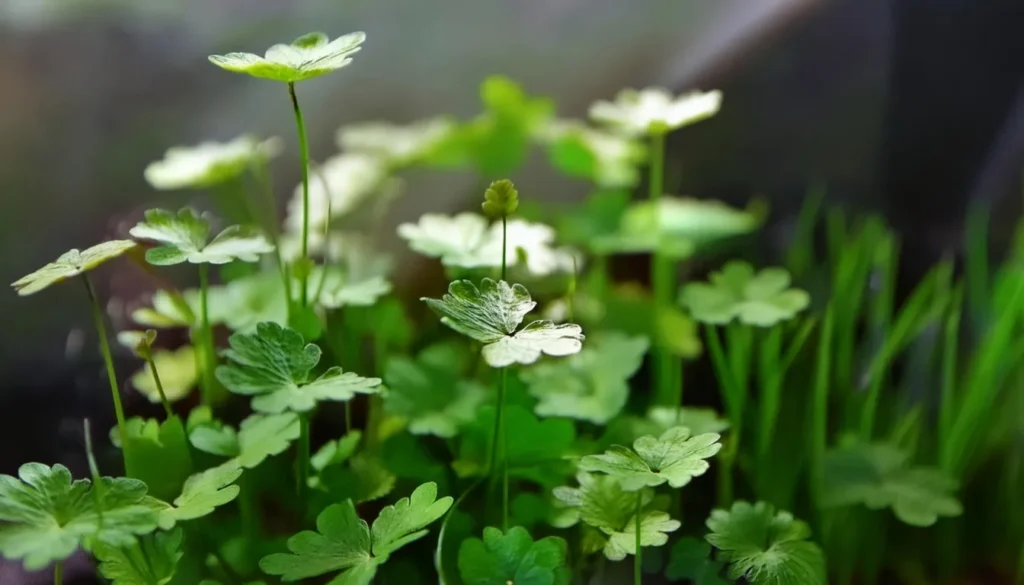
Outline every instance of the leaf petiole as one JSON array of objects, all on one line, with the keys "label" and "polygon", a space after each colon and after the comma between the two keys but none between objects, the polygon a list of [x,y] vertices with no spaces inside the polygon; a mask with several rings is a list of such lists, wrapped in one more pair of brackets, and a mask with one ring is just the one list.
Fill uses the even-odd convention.
[{"label": "leaf petiole", "polygon": [[209,282],[209,264],[199,264],[200,304],[200,333],[202,340],[201,344],[203,357],[202,372],[202,404],[207,405],[212,404],[215,384],[214,372],[216,365],[216,359],[212,329],[209,318],[208,302]]},{"label": "leaf petiole", "polygon": [[54,567],[54,585],[62,585],[63,581],[63,561],[58,561]]},{"label": "leaf petiole", "polygon": [[[310,215],[309,204],[309,156],[307,136],[302,114],[295,90],[294,82],[288,82],[288,89],[294,112],[300,151],[303,202],[302,211],[301,254],[300,260],[303,264],[308,263],[309,253],[308,247],[309,243],[309,219]],[[308,301],[308,275],[303,275],[300,286],[300,299],[301,307],[306,308]]]},{"label": "leaf petiole", "polygon": [[144,356],[149,368],[159,395],[160,400],[166,415],[168,419],[173,416],[173,411],[169,401],[166,395],[157,369],[151,353],[148,347]]},{"label": "leaf petiole", "polygon": [[104,360],[111,391],[120,440],[122,445],[127,445],[127,436],[125,418],[121,401],[117,379],[101,308],[90,278],[87,273],[82,273],[82,277],[89,296],[92,307],[92,314],[99,339],[101,352]]},{"label": "leaf petiole", "polygon": [[[656,404],[678,408],[682,402],[682,385],[677,383],[675,370],[681,367],[679,361],[663,343],[657,343],[653,348],[653,357],[656,395]],[[650,279],[654,298],[654,321],[651,331],[657,331],[659,325],[658,321],[671,304],[675,277],[673,260],[662,252],[660,244],[652,254]],[[665,133],[657,131],[651,134],[651,159],[649,167],[649,199],[653,204],[659,202],[663,194],[663,180]]]},{"label": "leaf petiole", "polygon": [[310,459],[310,426],[309,413],[302,413],[299,415],[300,427],[300,433],[298,445],[298,455],[296,463],[296,489],[300,502],[304,501],[308,482]]}]

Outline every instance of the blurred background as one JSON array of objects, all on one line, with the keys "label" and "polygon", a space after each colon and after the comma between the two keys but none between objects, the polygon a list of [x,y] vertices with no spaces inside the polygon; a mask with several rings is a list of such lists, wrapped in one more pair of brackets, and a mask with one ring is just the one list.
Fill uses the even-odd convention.
[{"label": "blurred background", "polygon": [[[767,238],[784,238],[810,185],[825,185],[828,203],[882,213],[903,237],[907,272],[911,274],[944,253],[957,251],[966,206],[984,201],[1000,210],[993,237],[1004,237],[1019,212],[1024,141],[1024,34],[1024,2],[1012,0],[481,0],[0,0],[0,273],[10,283],[74,246],[82,248],[124,233],[146,207],[205,203],[192,194],[154,192],[143,180],[142,169],[169,146],[232,138],[244,132],[283,137],[287,150],[274,164],[274,178],[282,209],[299,178],[293,120],[284,86],[225,73],[206,62],[209,53],[256,51],[316,29],[335,35],[363,29],[369,38],[350,68],[300,85],[314,159],[330,155],[337,126],[366,119],[404,122],[443,113],[469,118],[479,110],[478,85],[489,74],[506,74],[531,92],[554,98],[562,117],[584,117],[591,102],[612,97],[621,87],[661,85],[676,91],[720,88],[725,94],[719,116],[672,136],[669,146],[669,191],[743,204],[756,194],[772,205]],[[66,285],[23,300],[10,291],[0,297],[0,374],[0,472],[10,472],[26,460],[64,461],[79,448],[80,417],[108,411],[84,294]],[[477,205],[474,177],[448,173],[408,177],[406,194],[384,223],[387,231],[424,213]],[[580,199],[587,192],[535,164],[515,179],[524,197],[544,201]],[[132,295],[137,273],[105,271],[98,282],[103,298]],[[397,252],[405,246],[393,237],[388,239]]]}]

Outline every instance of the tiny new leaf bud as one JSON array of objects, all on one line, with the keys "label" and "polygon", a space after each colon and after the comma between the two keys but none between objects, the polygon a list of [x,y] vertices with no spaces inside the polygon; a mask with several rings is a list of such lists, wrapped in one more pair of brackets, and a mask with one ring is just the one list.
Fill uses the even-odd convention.
[{"label": "tiny new leaf bud", "polygon": [[506,179],[493,181],[485,192],[485,201],[482,205],[484,212],[488,215],[494,217],[500,217],[510,215],[516,211],[518,207],[518,192],[515,188],[512,182]]}]

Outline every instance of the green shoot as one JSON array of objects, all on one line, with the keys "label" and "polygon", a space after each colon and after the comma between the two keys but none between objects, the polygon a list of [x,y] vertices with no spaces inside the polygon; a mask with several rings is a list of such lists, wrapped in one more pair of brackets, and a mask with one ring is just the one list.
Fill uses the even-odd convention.
[{"label": "green shoot", "polygon": [[[302,221],[300,263],[304,265],[309,263],[309,216],[310,212],[309,189],[309,152],[305,126],[301,110],[295,90],[294,82],[288,82],[289,95],[293,109],[298,137],[300,152],[300,156],[302,191]],[[308,276],[304,275],[300,281],[300,306],[306,308],[308,301]]]},{"label": "green shoot", "polygon": [[99,338],[100,346],[111,391],[112,400],[118,427],[119,435],[123,445],[127,439],[126,423],[116,374],[102,310],[91,281],[87,274],[83,273],[82,277],[90,300],[94,324]]}]

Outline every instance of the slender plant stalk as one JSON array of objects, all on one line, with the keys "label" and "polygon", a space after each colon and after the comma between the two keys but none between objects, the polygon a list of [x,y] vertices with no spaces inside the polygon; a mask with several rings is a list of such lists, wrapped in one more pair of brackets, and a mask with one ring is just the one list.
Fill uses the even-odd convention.
[{"label": "slender plant stalk", "polygon": [[277,205],[273,189],[273,185],[270,175],[270,166],[268,158],[263,158],[260,163],[252,165],[252,172],[259,184],[259,190],[262,194],[265,215],[264,224],[268,234],[274,246],[275,259],[277,263],[284,287],[284,291],[290,320],[293,301],[288,265],[284,260],[280,248],[280,238],[277,213]]},{"label": "slender plant stalk", "polygon": [[[373,450],[378,446],[380,427],[383,416],[383,401],[377,393],[369,396],[369,402],[367,418],[367,435],[366,439],[368,449]],[[383,337],[380,335],[374,335],[373,340],[373,346],[374,364],[377,377],[383,377],[385,369],[385,361],[387,350]]]},{"label": "slender plant stalk", "polygon": [[92,493],[97,514],[99,527],[103,527],[103,508],[102,504],[104,495],[104,488],[102,480],[94,454],[91,437],[91,427],[89,419],[85,418],[83,421],[83,430],[86,454],[92,480]]},{"label": "slender plant stalk", "polygon": [[246,557],[250,556],[253,550],[253,544],[261,532],[260,519],[257,508],[257,486],[250,473],[243,473],[238,482],[240,489],[238,498],[239,512],[242,534],[246,536],[243,545]]},{"label": "slender plant stalk", "polygon": [[[505,408],[507,385],[507,368],[501,368],[494,427],[491,443],[490,470],[492,484],[497,481],[501,481],[501,496],[502,530],[507,532],[509,502],[508,468],[507,463],[507,437],[505,419]],[[507,216],[502,215],[502,250],[501,281],[505,280],[507,276]]]},{"label": "slender plant stalk", "polygon": [[170,403],[166,396],[159,374],[152,356],[151,349],[147,345],[144,357],[147,363],[156,386],[162,406],[168,419],[173,416],[173,411]]},{"label": "slender plant stalk", "polygon": [[300,502],[304,501],[308,483],[310,459],[310,426],[309,413],[303,413],[299,415],[300,425],[300,435],[299,437],[296,476],[296,489]]},{"label": "slender plant stalk", "polygon": [[344,412],[346,433],[353,431],[352,411],[351,404],[351,400],[349,400],[344,403]]},{"label": "slender plant stalk", "polygon": [[642,490],[637,492],[635,522],[635,545],[636,549],[634,569],[634,585],[642,585],[642,557],[641,534],[641,528],[642,524],[641,520],[642,502]]},{"label": "slender plant stalk", "polygon": [[[309,158],[308,143],[305,126],[293,83],[289,83],[288,88],[294,112],[300,150],[303,202],[301,242],[301,261],[304,265],[308,262],[309,226]],[[308,275],[303,275],[300,287],[300,301],[303,308],[307,306],[308,300]]]},{"label": "slender plant stalk", "polygon": [[214,370],[216,362],[212,328],[210,324],[208,303],[209,281],[209,265],[204,263],[199,265],[200,297],[200,322],[204,360],[202,375],[202,404],[211,406],[214,398],[215,386]]},{"label": "slender plant stalk", "polygon": [[82,277],[91,303],[94,322],[99,339],[101,352],[103,357],[109,382],[122,448],[122,455],[127,444],[127,438],[125,418],[120,396],[119,388],[102,311],[92,283],[87,273],[83,273]]},{"label": "slender plant stalk", "polygon": [[[652,326],[652,333],[658,331],[660,320],[671,304],[674,285],[674,267],[672,259],[665,256],[660,240],[652,255],[650,276],[654,299],[654,322]],[[673,383],[675,378],[673,370],[682,366],[679,361],[662,342],[654,344],[653,359],[656,396],[657,404],[678,408],[682,403],[681,386],[676,387]],[[651,161],[649,167],[649,200],[657,205],[663,194],[663,178],[665,133],[655,132],[651,137]],[[660,337],[655,333],[655,338]]]},{"label": "slender plant stalk", "polygon": [[54,567],[54,585],[62,585],[63,581],[63,561],[57,561]]},{"label": "slender plant stalk", "polygon": [[733,467],[734,461],[735,446],[739,438],[742,425],[742,402],[736,395],[737,384],[734,377],[717,329],[712,325],[707,325],[705,329],[707,341],[706,345],[720,388],[727,415],[730,421],[730,433],[724,449],[718,458],[718,471],[717,504],[722,507],[728,506],[732,500]]},{"label": "slender plant stalk", "polygon": [[955,416],[956,400],[955,390],[956,390],[958,352],[959,344],[959,330],[961,314],[960,302],[956,301],[945,323],[942,360],[941,390],[938,423],[938,442],[940,446],[947,442],[950,434]]},{"label": "slender plant stalk", "polygon": [[760,415],[760,424],[757,437],[758,453],[761,462],[765,462],[769,453],[776,422],[781,405],[781,391],[784,373],[782,369],[781,346],[782,331],[781,326],[777,325],[770,329],[762,341],[758,355],[760,376],[761,403],[759,411]]},{"label": "slender plant stalk", "polygon": [[502,445],[501,453],[502,509],[502,531],[507,533],[509,520],[509,504],[510,500],[509,493],[508,443],[507,436],[507,426],[505,418],[504,405],[507,393],[507,368],[502,368],[501,375],[501,395],[503,407],[500,419],[501,425],[501,431],[500,438]]},{"label": "slender plant stalk", "polygon": [[829,387],[830,383],[831,345],[833,326],[833,307],[829,306],[826,311],[818,346],[813,391],[811,421],[811,492],[816,503],[821,503],[821,491],[824,479],[824,459],[827,446],[828,402]]}]

